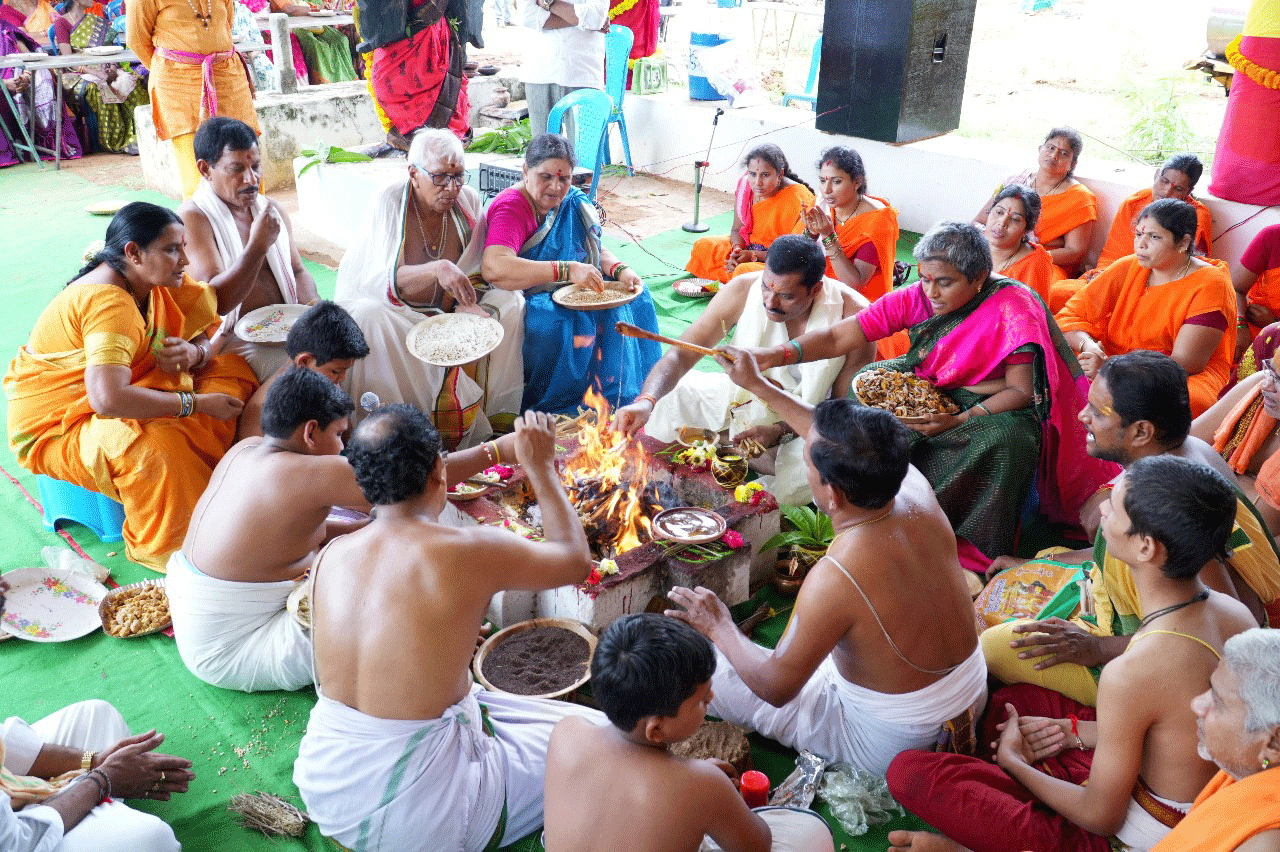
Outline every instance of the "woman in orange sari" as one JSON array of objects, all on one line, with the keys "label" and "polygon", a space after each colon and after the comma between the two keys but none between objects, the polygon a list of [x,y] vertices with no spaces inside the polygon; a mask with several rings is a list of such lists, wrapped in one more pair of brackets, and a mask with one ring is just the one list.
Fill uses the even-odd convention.
[{"label": "woman in orange sari", "polygon": [[814,204],[814,196],[810,187],[791,170],[784,154],[777,145],[766,143],[751,150],[743,161],[747,173],[740,179],[735,196],[734,222],[729,237],[702,237],[695,242],[686,270],[696,277],[726,282],[735,275],[762,270],[768,248],[778,236],[795,232],[804,208]]},{"label": "woman in orange sari", "polygon": [[[1007,184],[1018,183],[1028,186],[1040,195],[1042,210],[1034,233],[1037,239],[1049,252],[1055,264],[1059,278],[1074,278],[1089,249],[1098,215],[1094,193],[1072,176],[1083,147],[1082,136],[1071,127],[1052,128],[1039,150],[1037,168],[1009,177],[997,190],[997,195]],[[977,216],[976,223],[984,226],[995,199],[995,195]]]},{"label": "woman in orange sari", "polygon": [[899,234],[896,211],[887,200],[868,195],[866,172],[861,155],[852,148],[834,147],[823,152],[819,164],[819,181],[823,202],[804,209],[802,222],[794,229],[820,241],[827,256],[825,276],[841,281],[873,302],[891,288],[896,245]]},{"label": "woman in orange sari", "polygon": [[1032,241],[1031,236],[1041,214],[1041,200],[1034,190],[1019,184],[1011,184],[998,192],[988,215],[984,233],[990,245],[995,273],[1024,283],[1033,290],[1047,303],[1050,285],[1055,279],[1055,269],[1051,256],[1041,244]]},{"label": "woman in orange sari", "polygon": [[184,225],[173,211],[143,201],[123,206],[108,227],[105,246],[53,300],[38,319],[27,344],[19,350],[3,382],[8,399],[8,441],[19,462],[29,470],[99,492],[125,505],[124,535],[129,559],[157,570],[181,544],[192,511],[219,459],[234,441],[239,412],[258,384],[246,362],[236,355],[212,356],[207,336],[219,326],[214,289],[185,276]]},{"label": "woman in orange sari", "polygon": [[1086,375],[1092,378],[1108,356],[1140,349],[1164,352],[1180,363],[1189,373],[1188,387],[1194,416],[1209,408],[1229,379],[1235,339],[1226,333],[1235,318],[1235,294],[1225,269],[1195,257],[1193,245],[1197,224],[1196,210],[1186,202],[1169,198],[1151,203],[1140,215],[1134,240],[1135,255],[1119,259],[1075,294],[1057,316],[1058,323],[1078,357]]}]

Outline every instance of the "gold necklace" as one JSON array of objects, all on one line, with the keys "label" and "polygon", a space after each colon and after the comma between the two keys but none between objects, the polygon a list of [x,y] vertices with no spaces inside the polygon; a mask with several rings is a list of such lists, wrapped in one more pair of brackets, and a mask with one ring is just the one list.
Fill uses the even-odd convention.
[{"label": "gold necklace", "polygon": [[443,252],[445,240],[445,227],[448,210],[441,214],[441,220],[439,236],[439,244],[429,244],[425,236],[415,196],[413,196],[412,201],[414,212],[414,218],[417,224],[422,242],[424,255],[431,261],[440,259]]},{"label": "gold necklace", "polygon": [[1038,193],[1042,198],[1054,192],[1066,180],[1069,175],[1066,175],[1055,184],[1046,192],[1041,192],[1038,187],[1038,172],[1032,175],[1032,189]]},{"label": "gold necklace", "polygon": [[829,550],[842,535],[856,528],[876,523],[888,517],[893,511],[894,505],[891,503],[884,512],[879,515],[854,523],[842,530],[834,536],[827,550]]}]

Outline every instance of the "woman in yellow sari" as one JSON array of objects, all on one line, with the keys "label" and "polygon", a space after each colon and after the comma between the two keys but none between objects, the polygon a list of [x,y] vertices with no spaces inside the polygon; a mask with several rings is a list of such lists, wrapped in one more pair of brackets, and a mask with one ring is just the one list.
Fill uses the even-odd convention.
[{"label": "woman in yellow sari", "polygon": [[811,188],[791,170],[784,154],[778,146],[767,143],[750,150],[743,163],[747,173],[740,179],[735,196],[735,217],[728,237],[702,237],[695,242],[686,270],[696,277],[726,282],[735,275],[762,270],[768,248],[777,237],[795,232],[802,219],[802,209],[813,205],[815,199]]},{"label": "woman in yellow sari", "polygon": [[184,225],[172,210],[137,201],[123,207],[108,226],[105,246],[40,315],[26,345],[18,351],[3,382],[8,399],[8,436],[13,453],[26,469],[99,492],[125,505],[124,535],[129,559],[157,570],[182,542],[191,513],[215,465],[234,440],[238,415],[257,383],[246,361],[234,355],[212,356],[207,336],[219,326],[214,289],[185,276]]}]

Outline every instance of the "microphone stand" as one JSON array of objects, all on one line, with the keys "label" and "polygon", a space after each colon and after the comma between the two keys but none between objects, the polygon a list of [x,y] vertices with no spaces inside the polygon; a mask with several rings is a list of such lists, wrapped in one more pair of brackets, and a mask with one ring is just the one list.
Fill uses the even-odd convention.
[{"label": "microphone stand", "polygon": [[709,165],[709,157],[719,119],[724,112],[724,108],[717,108],[713,120],[712,129],[708,145],[707,153],[703,161],[695,161],[695,207],[693,221],[682,226],[683,231],[694,233],[703,233],[709,230],[709,226],[699,222],[700,208],[700,195],[702,187],[702,180],[706,169]]}]

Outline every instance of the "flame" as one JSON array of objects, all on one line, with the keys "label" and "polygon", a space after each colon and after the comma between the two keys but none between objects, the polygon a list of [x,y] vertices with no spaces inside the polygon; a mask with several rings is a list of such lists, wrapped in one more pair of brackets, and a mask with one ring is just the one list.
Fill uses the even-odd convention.
[{"label": "flame", "polygon": [[617,532],[611,541],[598,542],[602,549],[611,546],[618,555],[652,540],[652,529],[643,498],[644,489],[648,482],[648,459],[638,441],[630,441],[621,433],[611,429],[611,409],[606,399],[592,387],[585,395],[584,404],[595,412],[594,422],[585,422],[578,433],[579,448],[564,464],[563,480],[577,506],[581,509],[582,482],[594,481],[607,496],[602,509],[598,504],[591,511],[594,516],[608,518],[606,529]]}]

